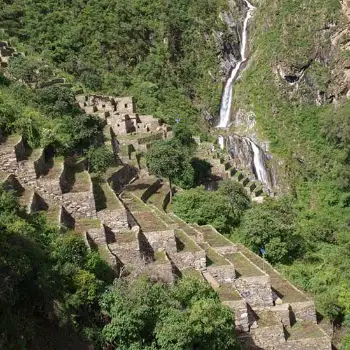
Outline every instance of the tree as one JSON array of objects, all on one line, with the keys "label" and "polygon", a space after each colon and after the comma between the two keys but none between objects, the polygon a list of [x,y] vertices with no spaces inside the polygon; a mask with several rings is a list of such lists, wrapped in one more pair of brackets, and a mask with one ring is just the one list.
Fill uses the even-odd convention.
[{"label": "tree", "polygon": [[[238,205],[232,203],[228,200],[227,195],[223,195],[221,191],[206,191],[204,187],[200,186],[177,194],[174,200],[174,212],[182,218],[183,220],[201,225],[212,224],[218,231],[229,233],[233,227],[238,224],[243,210],[247,209],[247,205],[249,205],[249,199],[246,203],[246,193],[242,192],[243,199],[238,199]],[[237,199],[240,194],[236,193]]]},{"label": "tree", "polygon": [[187,153],[185,148],[182,148],[180,144],[175,140],[161,140],[153,143],[147,155],[147,164],[150,172],[157,176],[166,178],[169,180],[170,188],[170,203],[172,200],[172,184],[174,180],[181,179],[183,175],[187,175],[190,164],[190,159]]},{"label": "tree", "polygon": [[102,146],[100,147],[94,148],[90,148],[88,152],[87,153],[87,157],[89,164],[89,171],[92,172],[102,173],[106,171],[108,167],[109,167],[113,164],[114,158],[113,152],[106,146]]},{"label": "tree", "polygon": [[236,336],[234,330],[233,313],[221,303],[218,296],[209,285],[198,279],[191,277],[185,277],[174,286],[170,286],[157,283],[151,283],[147,278],[142,278],[133,282],[121,281],[115,287],[108,290],[101,300],[102,311],[108,318],[108,322],[103,329],[104,339],[112,346],[119,349],[157,349],[161,350],[176,349],[180,350],[187,349],[215,349],[232,350],[237,349]]},{"label": "tree", "polygon": [[265,257],[272,263],[287,262],[299,256],[300,250],[303,246],[301,237],[295,231],[295,216],[290,201],[282,198],[281,200],[267,199],[263,204],[253,206],[252,209],[246,211],[243,216],[239,228],[235,231],[235,235],[251,248],[256,253],[260,252],[261,247],[265,250]]}]

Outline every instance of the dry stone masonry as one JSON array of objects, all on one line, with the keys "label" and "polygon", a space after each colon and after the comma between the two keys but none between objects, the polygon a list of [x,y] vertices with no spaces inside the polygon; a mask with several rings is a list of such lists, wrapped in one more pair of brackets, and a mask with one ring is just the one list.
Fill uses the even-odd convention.
[{"label": "dry stone masonry", "polygon": [[[45,150],[31,150],[20,136],[4,136],[0,131],[0,179],[6,189],[13,189],[30,212],[44,212],[49,222],[61,227],[63,233],[69,228],[81,233],[89,249],[96,249],[107,262],[113,266],[120,276],[147,274],[153,279],[171,283],[185,274],[194,274],[206,281],[217,291],[223,303],[235,312],[235,327],[245,349],[296,350],[331,350],[331,340],[317,324],[314,302],[288,282],[266,262],[243,246],[231,242],[210,226],[189,225],[172,213],[168,214],[164,210],[169,199],[169,185],[147,174],[146,169],[139,166],[129,151],[147,143],[154,137],[168,137],[169,128],[150,116],[140,116],[136,113],[132,98],[78,95],[76,100],[86,113],[97,114],[107,122],[106,143],[113,149],[118,160],[115,167],[111,168],[103,181],[98,181],[87,172],[85,162],[72,157],[64,159],[50,157]],[[217,160],[218,171],[233,171],[226,168],[225,162]],[[252,183],[251,188],[256,191]]]}]

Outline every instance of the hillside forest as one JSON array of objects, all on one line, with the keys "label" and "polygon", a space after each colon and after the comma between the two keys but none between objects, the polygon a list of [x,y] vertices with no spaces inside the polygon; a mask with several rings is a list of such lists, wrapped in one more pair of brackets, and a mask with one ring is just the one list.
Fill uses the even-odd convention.
[{"label": "hillside forest", "polygon": [[[292,282],[315,298],[319,316],[338,333],[341,349],[350,349],[350,108],[346,77],[350,61],[348,32],[340,41],[333,40],[339,29],[347,30],[348,22],[339,0],[262,0],[252,2],[257,6],[250,30],[250,62],[234,89],[233,108],[254,112],[258,135],[270,142],[271,153],[276,161],[280,194],[259,204],[253,203],[240,184],[230,181],[221,182],[217,191],[207,191],[201,185],[209,174],[207,164],[198,160],[192,134],[204,141],[216,142],[217,130],[213,127],[218,116],[225,72],[221,64],[237,39],[219,17],[223,11],[230,11],[235,21],[242,21],[242,2],[221,0],[179,0],[173,1],[127,0],[0,0],[0,39],[7,40],[26,56],[12,59],[8,68],[10,76],[0,72],[0,129],[7,134],[18,133],[26,137],[31,147],[50,147],[60,156],[76,154],[89,157],[91,172],[104,172],[109,165],[110,156],[103,146],[103,124],[99,118],[83,113],[75,104],[75,91],[134,97],[139,112],[153,115],[174,126],[174,139],[156,142],[147,157],[148,164],[155,174],[168,179],[183,189],[173,197],[173,211],[185,221],[202,225],[210,224],[234,242],[241,242],[257,254],[264,247],[264,258]],[[170,287],[141,277],[135,281],[119,279],[97,253],[88,251],[80,238],[73,234],[62,235],[39,214],[28,215],[21,209],[15,195],[0,189],[0,348],[9,349],[83,348],[92,343],[96,349],[240,349],[233,328],[233,315],[220,303],[218,295],[205,284],[190,275]],[[285,81],[278,80],[278,68],[293,74],[305,68],[305,79],[296,89]],[[64,77],[73,87],[42,87],[53,74]],[[158,155],[168,153],[172,156],[163,161]],[[170,160],[178,167],[165,163]]]}]

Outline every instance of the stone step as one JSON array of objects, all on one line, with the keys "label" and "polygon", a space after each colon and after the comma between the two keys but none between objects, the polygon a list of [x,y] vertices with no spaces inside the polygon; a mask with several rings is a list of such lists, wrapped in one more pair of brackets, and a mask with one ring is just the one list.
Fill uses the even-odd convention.
[{"label": "stone step", "polygon": [[206,281],[210,284],[213,289],[217,289],[221,286],[220,285],[212,275],[207,271],[203,271],[201,272]]}]

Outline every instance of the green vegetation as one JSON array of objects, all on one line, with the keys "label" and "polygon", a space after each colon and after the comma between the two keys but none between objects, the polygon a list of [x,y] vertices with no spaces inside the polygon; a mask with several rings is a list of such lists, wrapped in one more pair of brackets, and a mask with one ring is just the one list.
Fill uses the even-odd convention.
[{"label": "green vegetation", "polygon": [[242,185],[229,180],[221,182],[218,191],[212,192],[207,191],[202,187],[198,187],[179,193],[174,199],[174,213],[178,215],[187,222],[195,223],[202,225],[211,224],[221,232],[229,233],[232,228],[238,224],[243,211],[250,207],[250,200]]},{"label": "green vegetation", "polygon": [[172,124],[179,117],[196,130],[200,125],[195,123],[202,111],[207,111],[213,115],[217,114],[220,100],[221,84],[218,75],[218,66],[217,49],[212,33],[213,29],[224,30],[225,26],[219,19],[220,11],[229,7],[226,0],[209,1],[183,0],[166,2],[158,0],[154,1],[140,0],[109,0],[81,2],[77,1],[57,3],[53,0],[17,0],[10,2],[0,1],[0,27],[6,28],[6,33],[27,45],[34,57],[39,53],[48,62],[68,74],[89,91],[101,91],[122,96],[131,95],[136,97],[138,108],[141,113],[152,114],[165,119]]},{"label": "green vegetation", "polygon": [[32,148],[53,146],[59,154],[65,154],[72,151],[85,152],[89,147],[101,145],[103,140],[102,136],[103,124],[99,117],[85,115],[75,104],[75,100],[74,93],[69,89],[65,87],[56,86],[35,90],[18,83],[11,83],[6,81],[2,85],[0,82],[0,127],[5,134],[17,133],[25,137],[29,144]]},{"label": "green vegetation", "polygon": [[96,349],[101,349],[107,346],[122,349],[190,349],[199,347],[205,349],[237,349],[233,325],[233,313],[227,308],[222,306],[216,293],[205,283],[193,277],[188,277],[173,286],[152,283],[144,278],[129,283],[120,279],[113,287],[114,273],[97,252],[88,252],[84,242],[76,233],[67,233],[63,235],[46,225],[42,216],[26,214],[20,210],[18,202],[12,194],[0,188],[0,348],[7,349],[29,348],[34,344],[40,348],[51,349],[69,348],[73,346],[93,344]]},{"label": "green vegetation", "polygon": [[101,301],[102,311],[111,321],[103,329],[103,336],[111,346],[122,349],[197,349],[237,349],[238,347],[236,343],[232,325],[232,314],[226,307],[222,306],[216,293],[206,284],[193,277],[186,277],[173,287],[166,287],[160,284],[150,284],[147,280],[142,279],[132,283],[119,283],[116,287],[106,292]]}]

